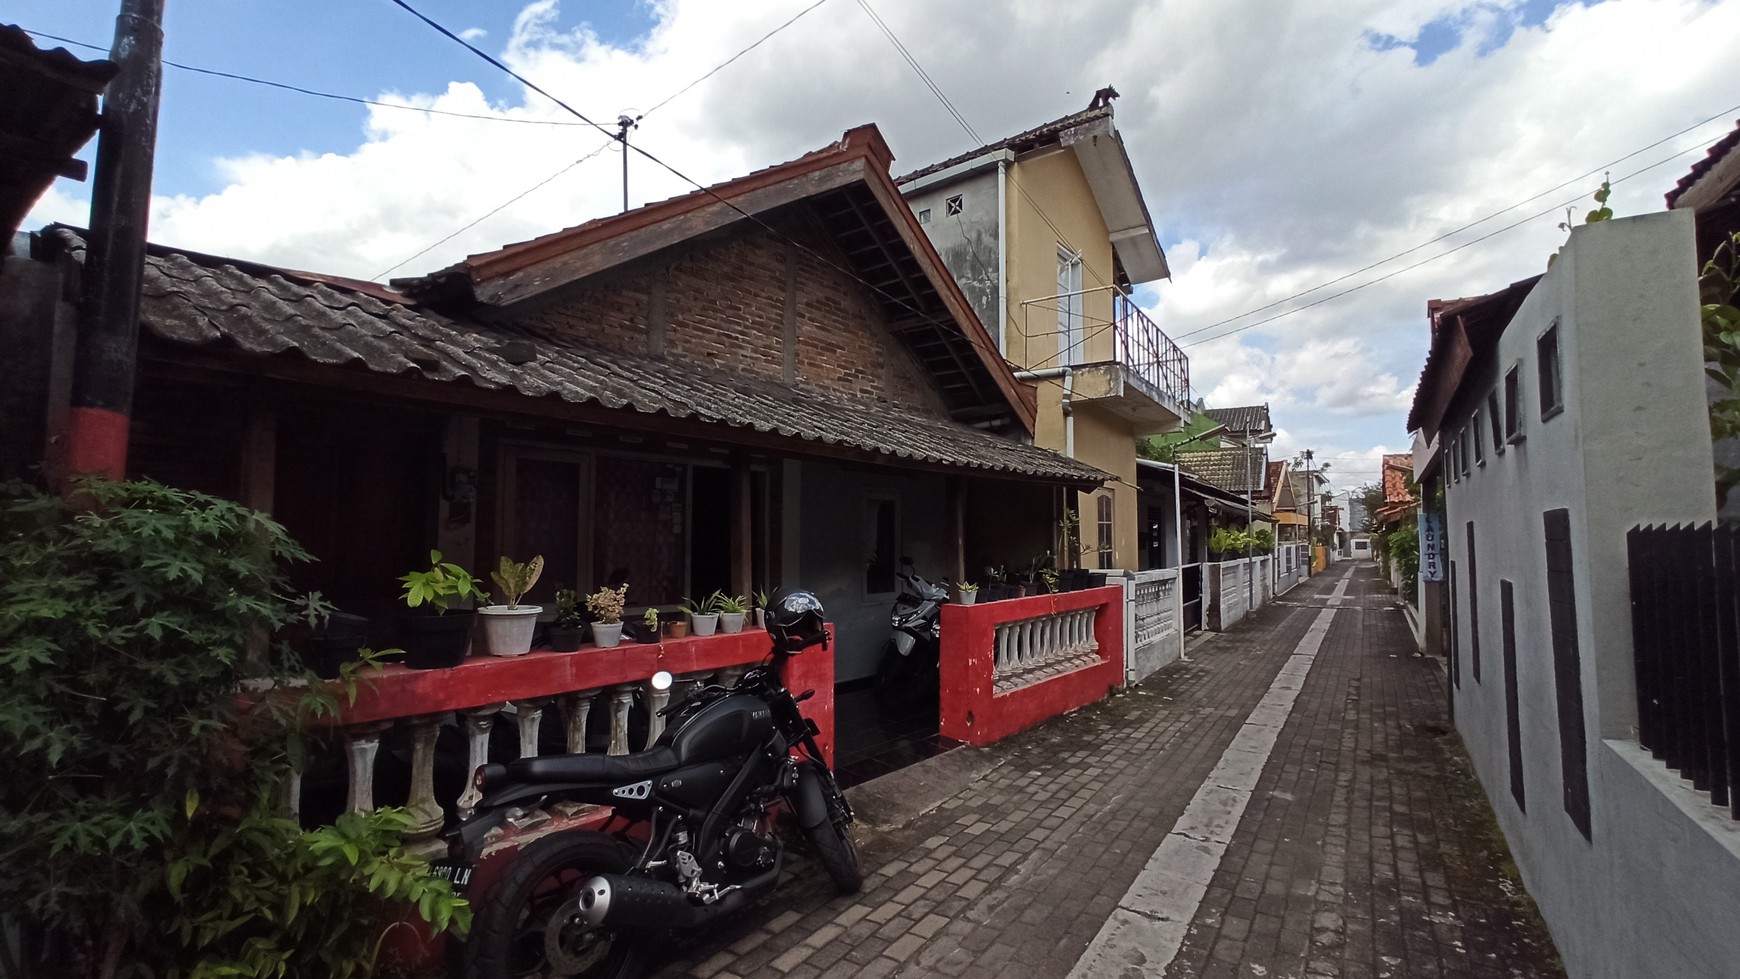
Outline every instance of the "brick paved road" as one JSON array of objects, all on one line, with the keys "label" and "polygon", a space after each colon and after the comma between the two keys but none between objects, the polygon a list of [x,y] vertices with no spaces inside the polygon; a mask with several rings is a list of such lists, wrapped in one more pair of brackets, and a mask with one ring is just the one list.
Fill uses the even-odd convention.
[{"label": "brick paved road", "polygon": [[[1246,623],[1195,648],[1190,663],[1178,663],[1132,691],[994,746],[991,771],[905,828],[860,836],[868,881],[855,898],[833,898],[814,868],[804,868],[767,901],[675,947],[661,976],[740,977],[888,976],[1061,977],[1069,975],[1267,691],[1342,577],[1340,568],[1304,583]],[[1507,862],[1445,716],[1441,673],[1414,652],[1404,621],[1367,565],[1357,565],[1312,666],[1165,976],[1412,977],[1560,976],[1550,945],[1496,869]],[[1135,957],[1089,968],[1092,975],[1160,975],[1158,964]]]}]

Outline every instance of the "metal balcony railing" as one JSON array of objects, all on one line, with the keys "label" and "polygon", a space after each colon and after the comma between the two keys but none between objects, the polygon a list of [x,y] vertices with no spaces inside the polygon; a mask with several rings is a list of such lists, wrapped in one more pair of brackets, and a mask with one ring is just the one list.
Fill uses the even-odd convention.
[{"label": "metal balcony railing", "polygon": [[1117,360],[1175,402],[1186,403],[1191,398],[1189,358],[1126,294],[1114,292],[1114,347]]}]

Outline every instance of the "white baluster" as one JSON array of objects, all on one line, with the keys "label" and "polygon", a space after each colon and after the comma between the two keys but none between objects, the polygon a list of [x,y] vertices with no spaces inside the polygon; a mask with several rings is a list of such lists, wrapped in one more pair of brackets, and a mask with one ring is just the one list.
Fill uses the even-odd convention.
[{"label": "white baluster", "polygon": [[468,750],[467,781],[465,789],[456,802],[459,818],[469,819],[482,797],[474,781],[477,769],[488,762],[489,737],[496,715],[503,706],[500,702],[479,707],[463,709],[459,712],[464,726]]},{"label": "white baluster", "polygon": [[651,748],[665,728],[665,719],[659,712],[670,702],[670,688],[656,689],[650,679],[644,682],[642,689],[649,713],[649,724],[644,749]]},{"label": "white baluster", "polygon": [[514,702],[518,720],[519,746],[519,758],[533,758],[539,755],[539,735],[544,709],[550,702],[550,698],[537,698]]},{"label": "white baluster", "polygon": [[585,736],[593,697],[597,694],[598,690],[586,690],[569,694],[560,698],[560,706],[564,716],[566,728],[566,749],[569,754],[584,754],[586,749]]},{"label": "white baluster", "polygon": [[406,809],[413,821],[405,831],[406,838],[412,842],[433,838],[440,830],[443,820],[443,813],[434,796],[433,781],[433,769],[436,740],[445,715],[424,715],[410,720],[412,743],[412,779]]},{"label": "white baluster", "polygon": [[380,733],[391,725],[388,721],[349,727],[345,730],[348,777],[346,809],[351,812],[363,812],[376,808],[373,797],[375,760],[378,752]]},{"label": "white baluster", "polygon": [[1010,648],[1009,632],[1007,624],[1000,623],[995,626],[994,639],[993,676],[999,677],[1009,672]]},{"label": "white baluster", "polygon": [[625,684],[613,688],[611,706],[611,739],[607,751],[607,755],[625,755],[630,753],[628,741],[628,724],[634,686]]}]

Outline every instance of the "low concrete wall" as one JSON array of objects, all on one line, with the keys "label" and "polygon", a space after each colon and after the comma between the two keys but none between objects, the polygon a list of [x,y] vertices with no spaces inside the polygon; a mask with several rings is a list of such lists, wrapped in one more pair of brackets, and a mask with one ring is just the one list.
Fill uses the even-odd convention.
[{"label": "low concrete wall", "polygon": [[1203,564],[1203,628],[1210,631],[1223,631],[1240,621],[1251,611],[1250,604],[1251,591],[1247,583],[1247,576],[1253,572],[1254,560],[1239,559]]},{"label": "low concrete wall", "polygon": [[1137,683],[1179,658],[1183,649],[1181,593],[1178,569],[1164,569],[1130,573],[1122,579],[1125,589],[1125,640],[1127,655],[1125,678],[1126,685]]}]

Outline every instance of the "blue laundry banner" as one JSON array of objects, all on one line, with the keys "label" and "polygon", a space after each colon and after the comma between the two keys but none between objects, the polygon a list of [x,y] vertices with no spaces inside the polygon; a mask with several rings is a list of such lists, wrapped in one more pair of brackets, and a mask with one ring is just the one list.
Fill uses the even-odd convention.
[{"label": "blue laundry banner", "polygon": [[1421,580],[1427,582],[1442,582],[1445,576],[1444,536],[1442,519],[1439,514],[1423,510],[1419,515],[1418,526],[1420,538],[1419,543],[1419,575]]}]

